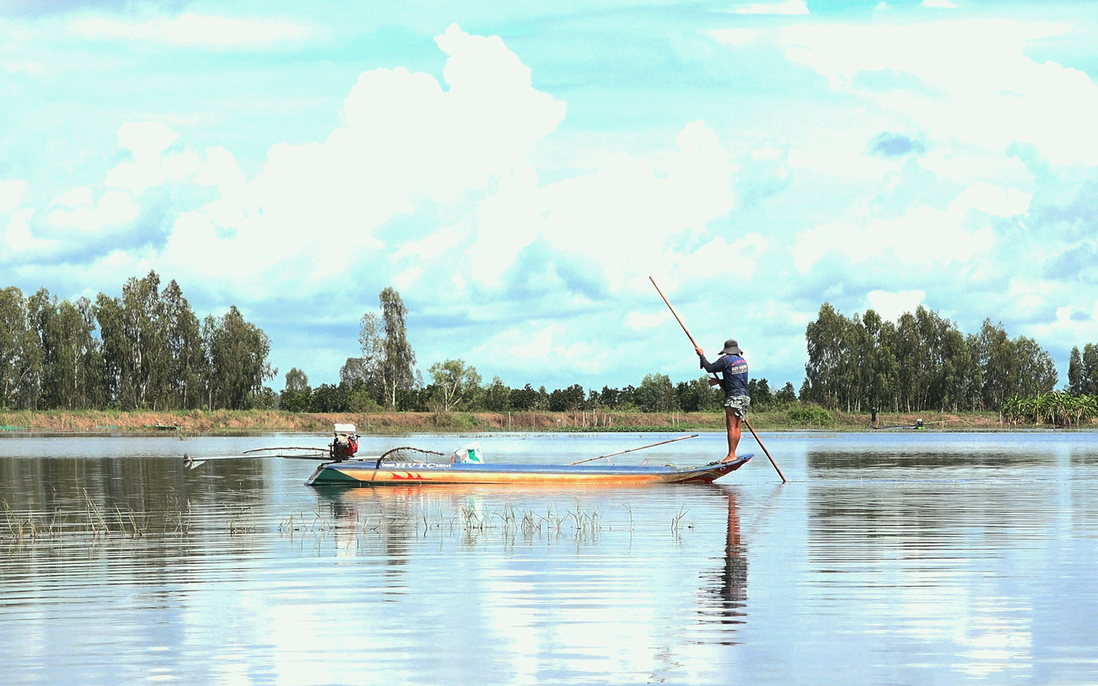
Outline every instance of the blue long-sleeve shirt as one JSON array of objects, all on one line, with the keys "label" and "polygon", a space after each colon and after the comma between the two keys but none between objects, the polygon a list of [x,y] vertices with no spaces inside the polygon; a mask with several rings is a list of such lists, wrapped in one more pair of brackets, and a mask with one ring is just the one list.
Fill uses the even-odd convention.
[{"label": "blue long-sleeve shirt", "polygon": [[748,366],[746,360],[741,356],[729,354],[720,357],[712,363],[708,362],[704,355],[700,356],[700,367],[710,373],[722,373],[722,387],[725,392],[726,398],[737,396],[749,396],[748,389]]}]

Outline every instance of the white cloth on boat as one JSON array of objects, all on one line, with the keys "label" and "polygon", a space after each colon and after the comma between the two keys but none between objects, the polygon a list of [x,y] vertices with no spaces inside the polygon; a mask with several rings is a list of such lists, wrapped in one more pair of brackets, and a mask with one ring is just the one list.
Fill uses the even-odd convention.
[{"label": "white cloth on boat", "polygon": [[451,462],[474,463],[483,463],[483,456],[478,440],[460,448],[453,453],[451,457]]}]

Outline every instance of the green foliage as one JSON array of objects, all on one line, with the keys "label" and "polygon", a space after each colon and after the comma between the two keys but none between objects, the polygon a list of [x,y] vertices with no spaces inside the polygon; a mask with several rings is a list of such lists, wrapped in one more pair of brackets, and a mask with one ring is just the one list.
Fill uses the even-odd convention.
[{"label": "green foliage", "polygon": [[312,390],[307,387],[303,390],[295,390],[287,387],[280,395],[279,402],[279,409],[290,412],[305,412],[309,411],[312,400]]},{"label": "green foliage", "polygon": [[835,419],[833,415],[829,410],[814,404],[792,406],[785,411],[789,422],[796,425],[822,427],[829,427],[834,425]]},{"label": "green foliage", "polygon": [[780,407],[789,405],[793,403],[797,402],[797,394],[791,382],[786,382],[784,386],[774,395],[774,401],[776,406]]},{"label": "green foliage", "polygon": [[1068,380],[1068,391],[1074,395],[1098,395],[1098,346],[1088,342],[1084,347],[1081,355],[1078,346],[1072,348],[1069,361]]},{"label": "green foliage", "polygon": [[429,371],[433,384],[432,398],[439,406],[442,412],[447,412],[459,407],[466,408],[475,407],[479,392],[481,378],[474,367],[459,359],[452,359],[432,365]]},{"label": "green foliage", "polygon": [[59,301],[43,288],[25,300],[18,288],[0,290],[0,408],[59,409],[105,408],[167,410],[270,406],[275,394],[262,383],[274,375],[267,362],[269,342],[262,331],[244,321],[234,306],[223,319],[208,318],[204,329],[174,280],[160,289],[160,278],[153,270],[143,279],[130,278],[123,286],[121,299],[98,294],[94,302],[86,298]]},{"label": "green foliage", "polygon": [[678,409],[687,412],[699,412],[720,411],[723,405],[723,392],[719,386],[711,386],[708,381],[711,377],[704,375],[692,381],[676,383],[675,392]]},{"label": "green foliage", "polygon": [[574,384],[564,389],[559,389],[555,390],[549,394],[548,401],[549,410],[557,412],[574,411],[585,408],[587,397],[582,386],[578,384]]},{"label": "green foliage", "polygon": [[806,327],[806,341],[809,357],[801,400],[854,412],[874,406],[893,411],[998,409],[1013,394],[1034,395],[1051,391],[1058,377],[1050,356],[1034,340],[1023,337],[1011,340],[1001,326],[985,320],[978,336],[964,336],[952,322],[921,306],[913,313],[904,313],[895,324],[883,320],[872,310],[848,320],[826,302],[821,308],[817,319]]},{"label": "green foliage", "polygon": [[530,384],[526,384],[522,389],[511,389],[509,393],[509,401],[512,408],[517,411],[529,411],[537,409],[540,399],[538,391],[534,389]]},{"label": "green foliage", "polygon": [[341,382],[353,384],[357,379],[365,383],[369,395],[378,402],[392,409],[396,409],[402,396],[408,399],[404,392],[422,385],[415,369],[416,356],[406,337],[406,317],[408,312],[398,292],[389,286],[379,293],[381,315],[371,312],[365,313],[361,319],[359,339],[362,355],[358,358],[348,358],[340,373]]},{"label": "green foliage", "polygon": [[1098,397],[1090,395],[1074,395],[1064,392],[1050,392],[1031,397],[1013,396],[1005,401],[1002,410],[1003,417],[1013,423],[1052,424],[1059,427],[1079,426],[1098,415]]},{"label": "green foliage", "polygon": [[286,391],[301,392],[308,391],[310,388],[308,377],[303,371],[293,367],[286,373],[284,387]]},{"label": "green foliage", "polygon": [[381,343],[382,354],[380,370],[385,389],[386,404],[391,407],[395,406],[397,389],[412,387],[414,380],[415,355],[406,337],[406,323],[407,309],[399,295],[392,287],[386,287],[379,295],[382,312],[382,319],[384,330],[384,337]]},{"label": "green foliage", "polygon": [[11,409],[36,409],[40,393],[42,362],[41,346],[34,329],[30,326],[26,301],[19,289],[11,287],[0,290],[0,408]]},{"label": "green foliage", "polygon": [[643,412],[668,412],[676,409],[674,389],[668,376],[663,374],[648,374],[643,379],[640,385],[632,394],[637,407]]},{"label": "green foliage", "polygon": [[248,409],[256,406],[256,401],[262,392],[264,382],[276,374],[277,370],[271,368],[267,360],[270,348],[269,339],[262,330],[247,322],[235,306],[230,306],[230,311],[220,318],[206,317],[202,332],[209,358],[210,374],[207,387],[210,408]]},{"label": "green foliage", "polygon": [[491,384],[484,391],[482,397],[484,409],[494,412],[505,412],[511,409],[511,391],[498,376],[494,376]]}]

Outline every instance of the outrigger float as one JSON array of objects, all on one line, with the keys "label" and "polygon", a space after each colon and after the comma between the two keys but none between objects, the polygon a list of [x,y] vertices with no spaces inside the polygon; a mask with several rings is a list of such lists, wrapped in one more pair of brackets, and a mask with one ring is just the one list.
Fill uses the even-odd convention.
[{"label": "outrigger float", "polygon": [[[613,465],[609,458],[623,454],[696,437],[696,434],[561,465],[513,464],[485,464],[478,442],[468,445],[447,456],[443,453],[404,446],[392,449],[378,456],[357,456],[358,437],[353,424],[336,424],[333,442],[324,448],[301,447],[260,448],[232,456],[192,457],[184,455],[184,464],[191,470],[208,461],[249,459],[269,457],[323,461],[305,483],[309,485],[377,486],[446,484],[597,485],[636,485],[666,483],[709,483],[742,467],[753,457],[749,453],[729,462],[716,462],[694,467],[680,467],[673,465]],[[605,464],[589,464],[597,460],[606,460]]]}]

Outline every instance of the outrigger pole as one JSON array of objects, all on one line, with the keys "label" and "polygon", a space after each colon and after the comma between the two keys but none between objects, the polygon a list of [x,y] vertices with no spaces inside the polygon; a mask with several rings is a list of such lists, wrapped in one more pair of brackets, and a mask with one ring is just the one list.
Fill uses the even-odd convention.
[{"label": "outrigger pole", "polygon": [[294,455],[276,454],[263,456],[246,454],[222,456],[205,456],[197,458],[192,457],[185,453],[183,459],[185,468],[190,469],[194,469],[209,461],[236,460],[253,460],[262,457],[274,457],[287,459],[322,460],[331,460],[325,448],[324,454],[310,455]]},{"label": "outrigger pole", "polygon": [[608,463],[610,457],[658,446],[683,440],[695,438],[698,434],[688,435],[644,446],[625,450],[613,453],[590,458],[570,463],[569,466],[581,464],[600,459],[607,459]]},{"label": "outrigger pole", "polygon": [[[742,420],[766,455],[780,477],[783,483],[787,483],[787,480],[765,446],[759,438],[757,434],[750,424],[745,416]],[[680,325],[695,348],[699,347],[696,342],[683,323],[681,319],[666,297],[659,288],[653,277],[649,276],[650,280]]]}]

